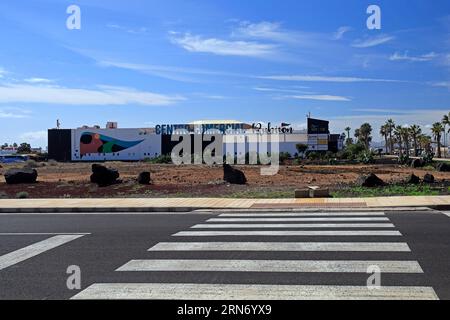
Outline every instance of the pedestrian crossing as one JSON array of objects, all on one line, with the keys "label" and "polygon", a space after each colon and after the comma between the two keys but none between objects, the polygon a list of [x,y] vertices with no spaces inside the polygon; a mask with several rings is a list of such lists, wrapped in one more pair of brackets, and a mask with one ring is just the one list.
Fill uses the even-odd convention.
[{"label": "pedestrian crossing", "polygon": [[[366,299],[438,299],[434,289],[424,283],[424,271],[414,257],[408,244],[404,242],[402,234],[383,212],[340,212],[239,213],[224,213],[171,235],[170,241],[157,243],[146,251],[152,258],[131,260],[116,269],[122,276],[139,274],[160,275],[159,281],[118,283],[95,283],[77,294],[72,299],[142,299],[241,300]],[[374,265],[381,273],[381,286],[374,288],[366,284]],[[258,281],[258,275],[268,275],[264,281]],[[388,279],[389,284],[383,285],[384,274]],[[289,279],[287,283],[278,279]]]}]

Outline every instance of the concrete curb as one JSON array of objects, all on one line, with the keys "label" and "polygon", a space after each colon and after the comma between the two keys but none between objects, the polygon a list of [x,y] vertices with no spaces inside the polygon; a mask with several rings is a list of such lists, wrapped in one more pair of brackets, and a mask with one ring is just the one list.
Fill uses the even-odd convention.
[{"label": "concrete curb", "polygon": [[243,208],[216,208],[182,207],[94,207],[57,207],[35,208],[0,208],[0,214],[15,213],[25,213],[29,214],[48,213],[125,213],[153,213],[158,212],[165,213],[169,212],[174,213],[187,213],[210,214],[219,213],[258,212],[271,212],[275,213],[288,212],[343,212],[365,212],[388,211],[392,212],[401,211],[421,211],[448,210],[448,206],[436,206],[424,207],[367,207],[359,208],[351,207],[347,208],[341,207],[330,207],[322,208],[318,207],[310,208],[283,208],[285,209],[275,208],[272,209],[268,208],[261,209]]},{"label": "concrete curb", "polygon": [[113,208],[105,207],[71,207],[73,208],[67,207],[62,208],[52,207],[45,208],[0,208],[0,213],[109,213],[107,212],[116,213],[130,213],[137,212],[135,213],[158,212],[189,212],[194,211],[198,209],[198,207],[111,207]]}]

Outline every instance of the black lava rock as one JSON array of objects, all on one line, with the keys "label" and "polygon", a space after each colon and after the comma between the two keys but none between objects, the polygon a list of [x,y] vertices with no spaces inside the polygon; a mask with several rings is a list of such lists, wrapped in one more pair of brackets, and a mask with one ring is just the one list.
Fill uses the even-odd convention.
[{"label": "black lava rock", "polygon": [[357,185],[364,187],[371,187],[384,186],[385,184],[385,182],[379,178],[379,177],[372,173],[369,174],[360,176],[357,181]]},{"label": "black lava rock", "polygon": [[423,179],[424,182],[427,183],[434,183],[435,179],[433,175],[428,173],[428,174],[425,175]]},{"label": "black lava rock", "polygon": [[102,165],[97,164],[93,164],[92,167],[92,174],[90,177],[90,181],[99,185],[100,186],[105,186],[117,183],[117,179],[119,178],[119,173],[116,169],[108,168]]},{"label": "black lava rock", "polygon": [[442,162],[440,163],[436,166],[436,170],[439,172],[450,172],[450,164]]},{"label": "black lava rock", "polygon": [[410,175],[409,175],[405,181],[406,184],[419,184],[420,182],[420,178],[417,176],[413,174],[412,174]]},{"label": "black lava rock", "polygon": [[35,169],[27,168],[23,168],[21,169],[10,169],[5,172],[4,176],[7,184],[12,184],[31,183],[35,183],[37,179],[38,174],[36,170]]},{"label": "black lava rock", "polygon": [[139,184],[150,184],[151,179],[150,172],[145,171],[140,173],[139,174],[137,180]]},{"label": "black lava rock", "polygon": [[231,184],[239,184],[241,185],[246,184],[247,180],[243,172],[239,170],[234,168],[227,164],[224,164],[223,167],[224,175],[223,180]]},{"label": "black lava rock", "polygon": [[411,163],[411,167],[414,168],[419,168],[424,166],[425,164],[425,162],[421,159],[413,159]]}]

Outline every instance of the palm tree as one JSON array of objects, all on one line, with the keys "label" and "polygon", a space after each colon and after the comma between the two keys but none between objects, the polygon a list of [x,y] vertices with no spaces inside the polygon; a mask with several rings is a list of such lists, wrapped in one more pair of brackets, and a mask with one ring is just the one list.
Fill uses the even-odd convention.
[{"label": "palm tree", "polygon": [[370,124],[369,123],[365,123],[361,125],[360,130],[362,140],[367,149],[369,149],[370,145],[370,143],[372,140],[371,134],[372,132],[372,128]]},{"label": "palm tree", "polygon": [[410,150],[410,131],[408,127],[401,127],[401,132],[402,138],[405,148],[406,155],[409,156]]},{"label": "palm tree", "polygon": [[416,125],[412,125],[409,129],[411,137],[413,141],[414,149],[414,155],[417,156],[418,156],[418,146],[417,141],[418,137],[422,132],[420,126]]},{"label": "palm tree", "polygon": [[351,129],[350,127],[346,127],[345,130],[347,133],[347,139],[346,144],[349,144],[350,140],[350,133]]},{"label": "palm tree", "polygon": [[390,120],[387,120],[386,125],[387,131],[389,135],[390,147],[390,153],[392,153],[394,148],[394,142],[392,138],[392,135],[395,128],[395,123],[392,119],[388,119]]},{"label": "palm tree", "polygon": [[[398,143],[399,149],[399,156],[402,157],[403,153],[403,143],[402,127],[400,126],[396,126],[393,133]],[[391,140],[392,145],[393,144],[393,140]]]},{"label": "palm tree", "polygon": [[355,136],[356,140],[358,143],[361,142],[361,138],[360,129],[355,129],[354,134],[354,138]]},{"label": "palm tree", "polygon": [[388,152],[388,127],[386,125],[382,125],[379,132],[381,136],[385,139],[385,145],[386,155]]},{"label": "palm tree", "polygon": [[441,158],[441,141],[442,133],[444,130],[443,124],[439,122],[435,122],[437,123],[434,123],[431,130],[434,137],[435,137],[437,145],[437,154],[438,158]]},{"label": "palm tree", "polygon": [[420,134],[417,139],[421,149],[425,150],[425,151],[429,152],[431,144],[431,137],[424,134]]},{"label": "palm tree", "polygon": [[[444,129],[444,145],[447,145],[447,137],[446,126],[449,125],[450,127],[450,111],[449,113],[443,116],[442,122]],[[448,133],[450,133],[450,129],[449,127]]]}]

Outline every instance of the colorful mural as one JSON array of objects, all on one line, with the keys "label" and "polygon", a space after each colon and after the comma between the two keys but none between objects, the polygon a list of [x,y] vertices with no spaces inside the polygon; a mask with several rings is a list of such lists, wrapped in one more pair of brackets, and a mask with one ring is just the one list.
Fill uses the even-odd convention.
[{"label": "colorful mural", "polygon": [[145,140],[133,141],[125,141],[117,139],[107,136],[101,134],[89,132],[83,132],[80,138],[80,156],[82,157],[87,154],[92,153],[113,153],[122,151],[135,146]]}]

